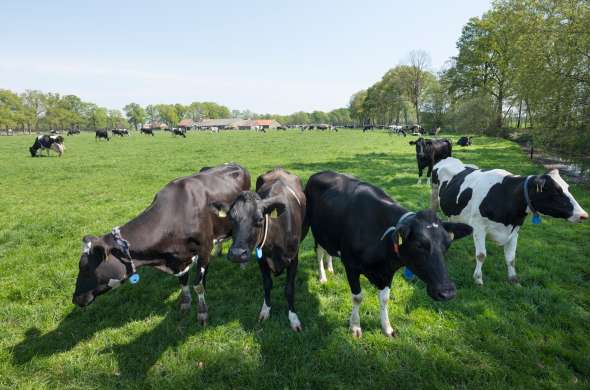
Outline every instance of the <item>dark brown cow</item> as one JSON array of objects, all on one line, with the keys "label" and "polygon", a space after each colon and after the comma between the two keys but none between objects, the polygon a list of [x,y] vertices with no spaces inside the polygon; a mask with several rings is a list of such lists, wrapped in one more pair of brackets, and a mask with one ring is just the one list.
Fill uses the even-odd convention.
[{"label": "dark brown cow", "polygon": [[231,203],[241,192],[250,188],[250,174],[242,167],[236,164],[228,164],[208,169],[194,175],[173,180],[157,193],[151,205],[138,216],[119,228],[114,228],[112,232],[99,237],[87,236],[83,238],[83,252],[80,258],[80,268],[72,301],[79,306],[85,306],[93,302],[97,296],[117,287],[128,278],[132,284],[138,283],[137,269],[143,266],[152,266],[164,272],[177,276],[182,286],[181,309],[189,309],[192,299],[188,283],[188,270],[194,262],[197,266],[197,276],[194,282],[194,288],[199,300],[198,309],[198,320],[203,324],[207,322],[208,314],[205,298],[205,281],[210,255],[214,240],[228,237],[231,233],[231,225],[228,220],[219,218],[210,212],[209,204],[213,202],[224,202]]},{"label": "dark brown cow", "polygon": [[[301,331],[301,323],[295,311],[294,302],[295,277],[297,273],[299,244],[304,239],[303,225],[306,203],[300,178],[280,168],[277,168],[258,177],[256,185],[256,192],[248,191],[241,193],[232,204],[218,202],[211,205],[217,215],[227,215],[232,224],[233,243],[227,257],[234,262],[244,263],[250,260],[252,251],[255,250],[262,276],[264,291],[264,299],[258,320],[266,320],[270,317],[272,284],[271,272],[275,275],[280,275],[286,268],[287,272],[287,281],[285,287],[285,293],[288,305],[288,316],[291,328],[295,331]],[[276,212],[276,217],[271,216]]]}]

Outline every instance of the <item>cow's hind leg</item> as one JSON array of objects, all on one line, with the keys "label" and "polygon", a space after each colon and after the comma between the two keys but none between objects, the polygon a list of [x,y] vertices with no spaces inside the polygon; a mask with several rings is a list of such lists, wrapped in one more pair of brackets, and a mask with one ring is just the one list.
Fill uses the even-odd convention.
[{"label": "cow's hind leg", "polygon": [[327,282],[326,272],[325,271],[323,259],[324,259],[324,255],[328,253],[320,246],[318,244],[316,247],[316,254],[319,265],[319,269],[320,277],[319,281],[323,284]]},{"label": "cow's hind leg", "polygon": [[473,235],[476,253],[476,265],[475,270],[473,276],[475,283],[479,285],[483,285],[482,267],[485,261],[486,255],[486,250],[485,241],[486,235],[485,230],[479,229],[473,231]]},{"label": "cow's hind leg", "polygon": [[514,234],[510,240],[503,246],[504,250],[505,260],[507,265],[508,275],[508,279],[511,284],[519,285],[519,280],[515,268],[515,258],[518,238],[518,234]]},{"label": "cow's hind leg", "polygon": [[287,281],[285,287],[285,295],[287,300],[289,312],[288,311],[288,316],[291,328],[296,332],[302,331],[302,326],[300,320],[295,312],[294,303],[294,297],[295,279],[297,271],[298,265],[298,255],[296,255],[294,259],[291,261],[287,270]]},{"label": "cow's hind leg", "polygon": [[208,269],[208,258],[204,256],[199,258],[197,265],[197,276],[195,281],[194,288],[198,298],[197,315],[198,320],[203,326],[207,324],[208,320],[208,309],[205,298],[206,282],[206,276]]},{"label": "cow's hind leg", "polygon": [[190,309],[192,301],[192,299],[189,284],[188,286],[189,276],[188,272],[178,278],[181,285],[180,307],[181,311],[186,311]]},{"label": "cow's hind leg", "polygon": [[269,266],[266,259],[262,259],[259,263],[262,279],[263,284],[264,296],[263,304],[261,310],[259,314],[259,321],[263,321],[267,320],[270,316],[271,304],[271,292],[273,284]]}]

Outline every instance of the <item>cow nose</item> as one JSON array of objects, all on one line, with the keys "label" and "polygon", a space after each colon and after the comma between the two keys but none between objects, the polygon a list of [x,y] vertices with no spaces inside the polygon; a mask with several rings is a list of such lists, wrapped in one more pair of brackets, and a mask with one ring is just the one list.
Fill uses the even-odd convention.
[{"label": "cow nose", "polygon": [[241,248],[231,248],[228,252],[228,257],[230,261],[243,263],[244,262],[248,261],[249,256],[248,255],[249,253],[247,249]]},{"label": "cow nose", "polygon": [[584,213],[580,215],[580,219],[581,221],[583,220],[587,220],[588,218],[588,213],[584,212],[586,213]]},{"label": "cow nose", "polygon": [[444,287],[437,292],[437,299],[443,301],[445,301],[453,299],[456,295],[456,289],[454,284],[450,284],[450,285]]}]

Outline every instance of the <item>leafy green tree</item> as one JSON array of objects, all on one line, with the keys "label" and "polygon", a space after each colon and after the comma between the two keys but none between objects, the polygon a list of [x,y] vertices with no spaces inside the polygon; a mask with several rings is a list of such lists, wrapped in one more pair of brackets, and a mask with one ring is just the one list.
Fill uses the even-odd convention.
[{"label": "leafy green tree", "polygon": [[139,104],[135,103],[130,103],[125,106],[123,110],[125,111],[128,122],[138,131],[145,121],[147,116],[146,112]]}]

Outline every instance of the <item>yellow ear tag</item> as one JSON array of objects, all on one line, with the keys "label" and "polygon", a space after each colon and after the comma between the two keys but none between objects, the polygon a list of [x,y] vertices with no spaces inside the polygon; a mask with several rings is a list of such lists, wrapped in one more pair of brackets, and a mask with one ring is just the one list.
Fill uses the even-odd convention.
[{"label": "yellow ear tag", "polygon": [[270,215],[271,218],[276,218],[278,217],[278,213],[276,209],[273,209],[273,210]]},{"label": "yellow ear tag", "polygon": [[400,247],[403,243],[403,240],[401,235],[398,235],[398,241],[397,243]]},{"label": "yellow ear tag", "polygon": [[218,213],[218,217],[223,218],[227,217],[227,213],[223,210],[219,210]]}]

